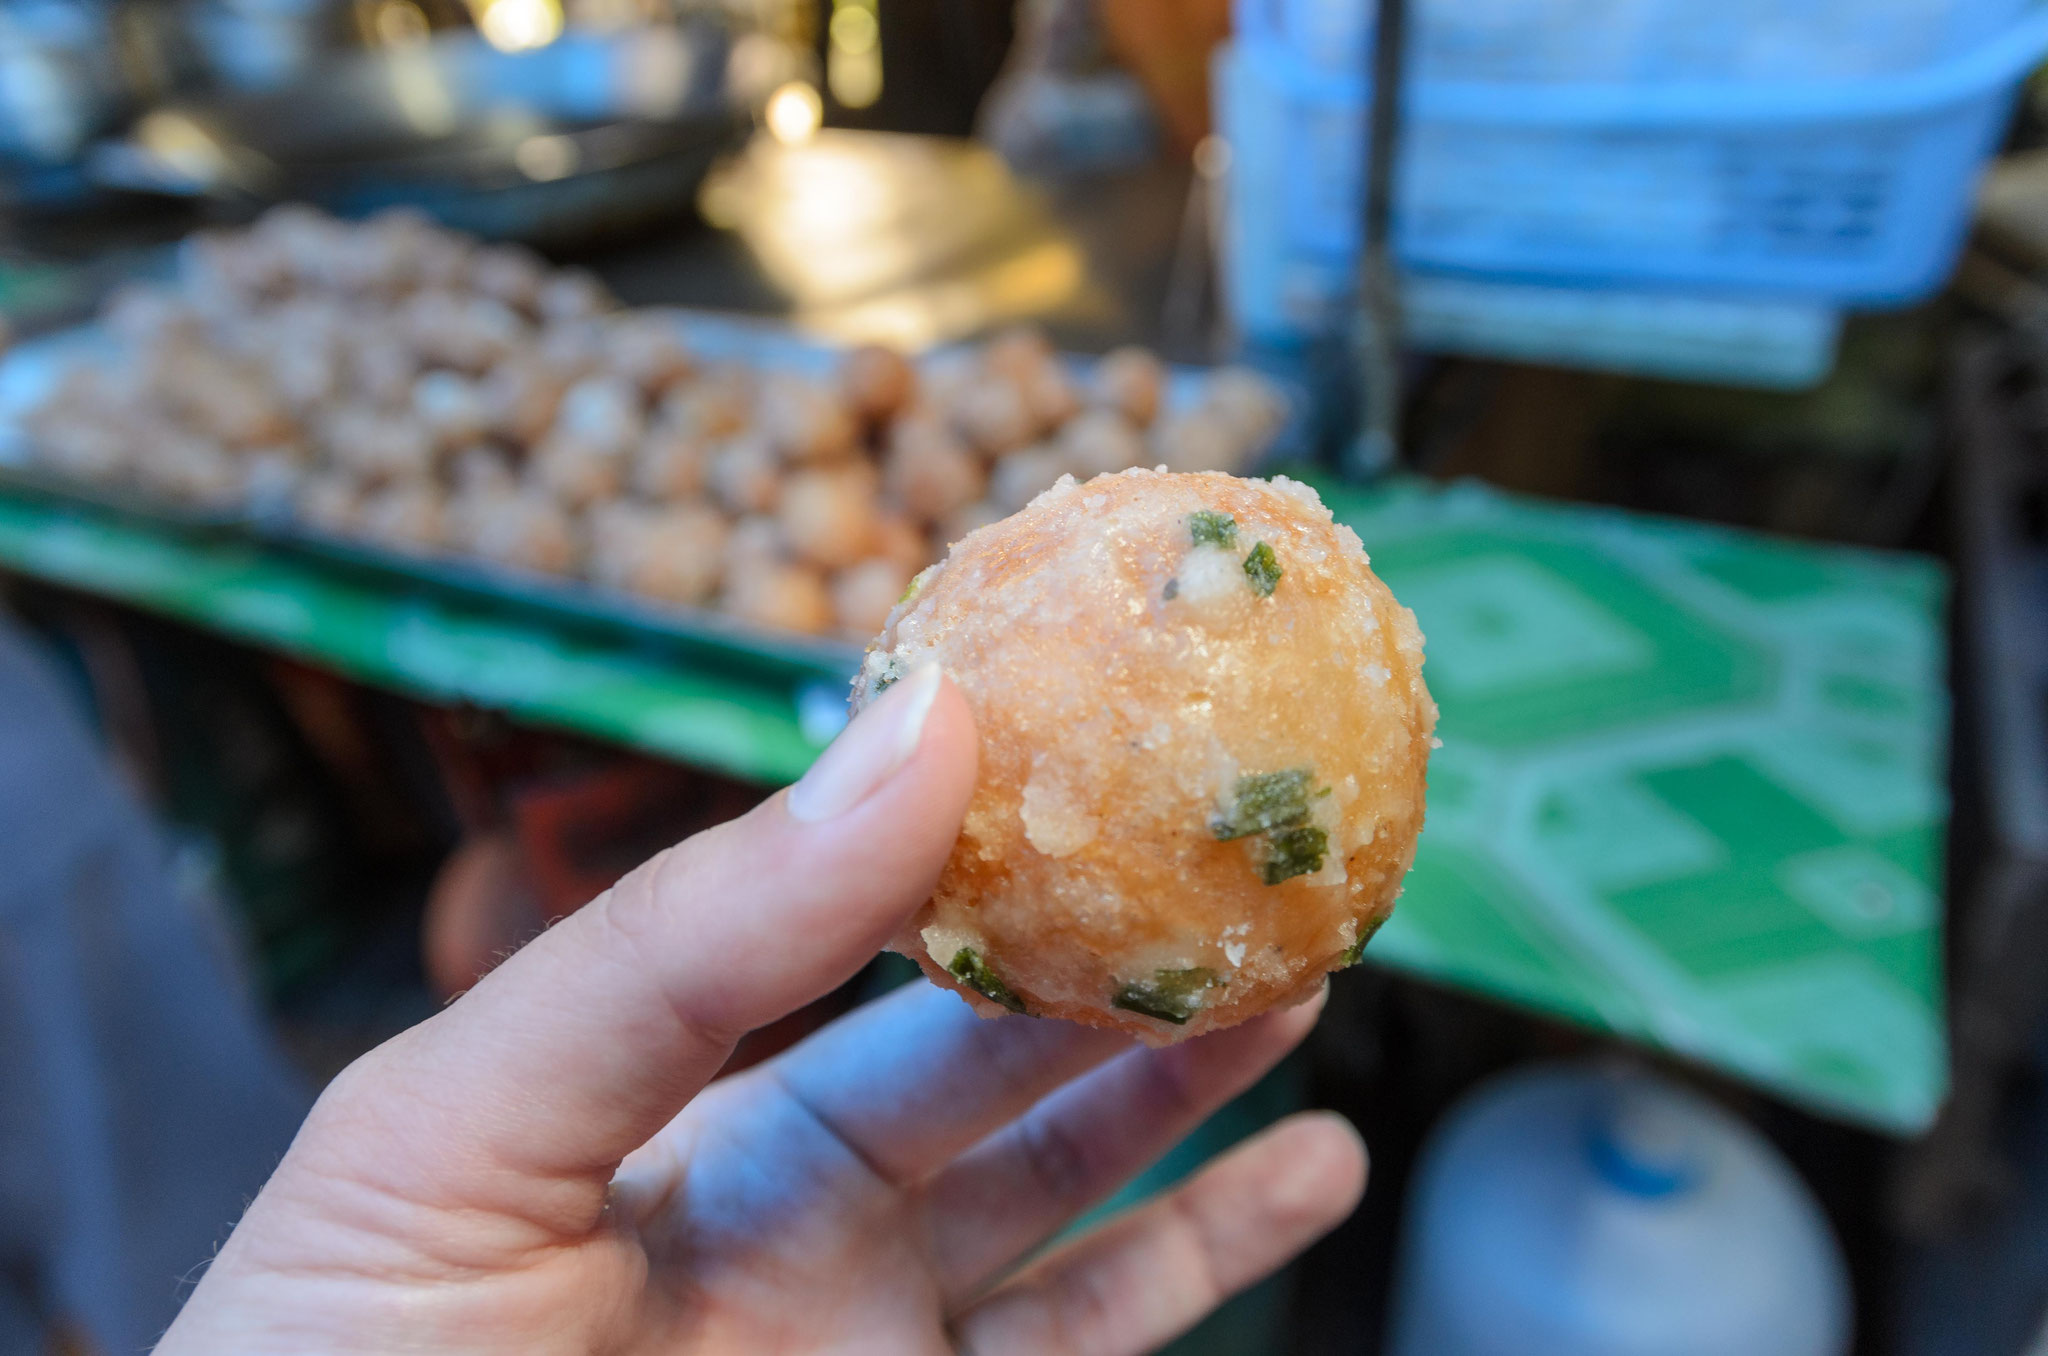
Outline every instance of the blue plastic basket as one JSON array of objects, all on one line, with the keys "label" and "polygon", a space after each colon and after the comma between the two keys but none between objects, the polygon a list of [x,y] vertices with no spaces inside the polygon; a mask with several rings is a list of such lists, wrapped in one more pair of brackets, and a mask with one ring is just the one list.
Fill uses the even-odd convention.
[{"label": "blue plastic basket", "polygon": [[[1404,268],[1583,285],[1742,293],[1856,305],[1905,304],[1924,297],[1944,282],[1968,226],[1973,185],[2007,118],[2018,82],[2048,49],[2048,10],[1992,2],[1958,6],[1965,17],[1999,13],[1994,28],[1914,68],[1865,78],[1512,82],[1418,78],[1409,84],[1395,202],[1395,248]],[[1358,244],[1366,87],[1361,68],[1315,59],[1282,34],[1241,33],[1217,61],[1218,120],[1234,151],[1226,214],[1235,292],[1255,310],[1298,310],[1293,301],[1348,275]]]}]

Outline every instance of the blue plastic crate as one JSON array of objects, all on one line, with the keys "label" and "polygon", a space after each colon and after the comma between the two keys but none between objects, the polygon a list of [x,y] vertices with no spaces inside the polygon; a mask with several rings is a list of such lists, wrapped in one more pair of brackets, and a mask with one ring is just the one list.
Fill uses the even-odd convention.
[{"label": "blue plastic crate", "polygon": [[[1673,80],[1609,83],[1414,79],[1408,90],[1395,204],[1395,249],[1404,268],[1579,285],[1744,293],[1852,305],[1908,304],[1944,282],[1968,226],[1973,185],[2009,114],[2017,83],[2048,49],[2048,10],[2004,8],[1994,30],[1912,69],[1861,78]],[[1349,276],[1358,241],[1367,83],[1361,72],[1312,60],[1284,38],[1243,33],[1217,58],[1218,121],[1234,150],[1225,216],[1232,289],[1253,312],[1297,312],[1325,281]],[[1958,12],[1980,20],[1990,10],[1981,4]]]}]

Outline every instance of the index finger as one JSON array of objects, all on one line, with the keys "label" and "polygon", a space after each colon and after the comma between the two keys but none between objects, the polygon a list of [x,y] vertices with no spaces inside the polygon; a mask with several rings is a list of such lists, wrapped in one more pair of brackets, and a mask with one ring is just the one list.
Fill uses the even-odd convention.
[{"label": "index finger", "polygon": [[[973,720],[959,695],[936,669],[908,677],[851,725],[796,789],[664,853],[499,966],[446,1010],[346,1070],[309,1122],[309,1151],[343,1155],[350,1171],[416,1200],[480,1207],[531,1203],[538,1182],[558,1192],[562,1228],[587,1228],[603,1210],[606,1185],[621,1160],[665,1125],[718,1069],[739,1037],[850,978],[927,897],[958,833],[976,771]],[[346,1134],[321,1133],[338,1118]]]}]

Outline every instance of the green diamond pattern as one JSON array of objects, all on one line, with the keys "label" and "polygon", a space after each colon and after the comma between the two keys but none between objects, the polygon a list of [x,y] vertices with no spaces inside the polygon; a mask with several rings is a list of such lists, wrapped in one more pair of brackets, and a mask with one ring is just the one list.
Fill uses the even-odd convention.
[{"label": "green diamond pattern", "polygon": [[1733,531],[1519,499],[1467,485],[1442,490],[1407,483],[1369,494],[1323,486],[1337,515],[1358,531],[1383,578],[1416,613],[1428,640],[1427,678],[1442,710],[1427,826],[1401,907],[1366,955],[1574,1019],[1620,1031],[1750,1079],[1820,1109],[1907,1134],[1927,1125],[1946,1087],[1938,908],[1945,818],[1944,574],[1927,559],[1784,542]]}]

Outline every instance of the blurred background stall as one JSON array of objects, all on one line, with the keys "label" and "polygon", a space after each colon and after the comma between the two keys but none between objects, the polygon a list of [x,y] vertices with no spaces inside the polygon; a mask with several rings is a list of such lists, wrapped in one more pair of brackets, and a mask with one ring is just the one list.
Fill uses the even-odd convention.
[{"label": "blurred background stall", "polygon": [[[13,0],[0,14],[0,679],[0,768],[0,858],[61,877],[70,852],[119,851],[129,873],[70,893],[0,880],[0,1353],[112,1352],[146,1345],[183,1296],[168,1256],[205,1257],[321,1082],[674,838],[734,815],[800,774],[839,727],[858,650],[911,578],[954,540],[1056,481],[1140,465],[1295,474],[1315,485],[1423,625],[1442,722],[1424,840],[1403,903],[1299,1055],[1118,1199],[1146,1194],[1293,1107],[1336,1107],[1372,1142],[1375,1181],[1354,1220],[1171,1349],[1191,1353],[2003,1355],[2048,1350],[2048,688],[2048,462],[2048,8],[2021,0],[614,0]],[[734,1064],[762,1059],[910,970],[885,956],[845,990],[745,1040]],[[92,839],[53,841],[36,793],[59,769],[91,806]],[[145,1071],[122,1031],[164,1046]]]}]

